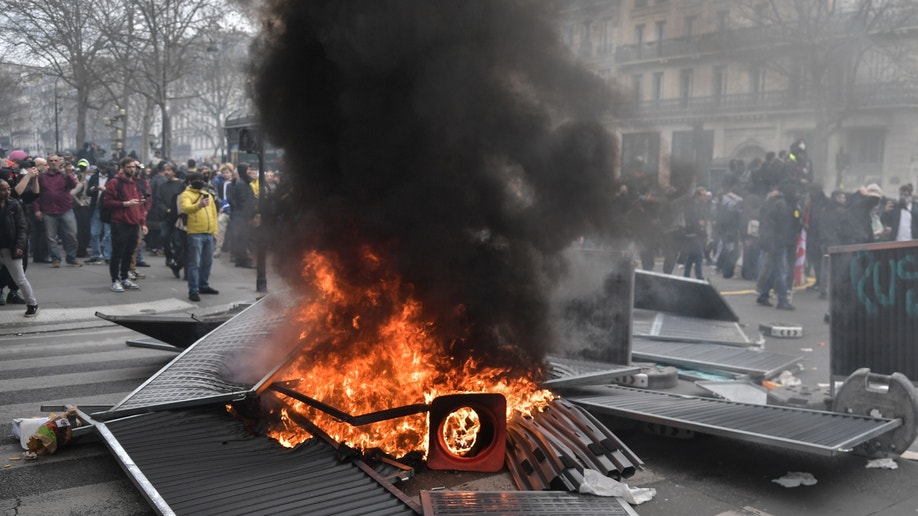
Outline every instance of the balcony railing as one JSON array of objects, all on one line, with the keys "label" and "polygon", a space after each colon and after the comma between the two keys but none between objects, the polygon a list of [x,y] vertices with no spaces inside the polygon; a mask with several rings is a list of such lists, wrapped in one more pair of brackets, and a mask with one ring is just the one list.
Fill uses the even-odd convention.
[{"label": "balcony railing", "polygon": [[[706,96],[642,101],[636,104],[637,109],[630,114],[632,118],[651,116],[655,117],[712,114],[725,114],[759,112],[796,111],[812,110],[815,106],[813,95],[805,95],[788,90],[756,92],[715,96]],[[853,109],[884,107],[910,106],[918,108],[918,86],[896,83],[866,84],[858,85],[845,103],[838,102],[839,107],[849,106]]]},{"label": "balcony railing", "polygon": [[[762,25],[728,30],[702,33],[690,36],[667,39],[641,44],[618,45],[615,52],[615,60],[620,64],[658,59],[665,59],[715,53],[726,53],[744,49],[756,48],[766,46],[779,46],[791,43],[788,38],[782,36],[782,31],[793,30],[793,27]],[[809,36],[814,39],[829,38],[846,33],[857,20],[850,15],[840,15],[827,20],[820,30],[820,34]]]}]

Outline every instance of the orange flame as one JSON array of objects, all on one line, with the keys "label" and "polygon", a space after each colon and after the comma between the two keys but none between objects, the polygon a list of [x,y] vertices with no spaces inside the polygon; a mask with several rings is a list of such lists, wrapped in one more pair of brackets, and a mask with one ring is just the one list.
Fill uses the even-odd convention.
[{"label": "orange flame", "polygon": [[[470,357],[461,364],[449,356],[434,335],[432,323],[422,320],[420,305],[394,275],[387,273],[379,257],[370,251],[364,254],[364,265],[374,278],[370,287],[356,285],[336,273],[333,260],[313,251],[304,258],[303,277],[316,294],[293,315],[299,328],[302,352],[285,373],[284,381],[298,381],[294,390],[354,416],[419,403],[429,403],[438,396],[455,393],[486,392],[503,394],[507,400],[508,417],[514,410],[528,413],[547,404],[553,395],[537,386],[538,370],[523,378],[510,374],[509,368],[489,367]],[[427,452],[427,414],[409,416],[356,427],[341,422],[298,401],[287,399],[289,408],[307,417],[337,441],[359,449],[377,448],[396,456],[415,451]],[[286,446],[296,445],[311,436],[283,415],[268,434]]]}]

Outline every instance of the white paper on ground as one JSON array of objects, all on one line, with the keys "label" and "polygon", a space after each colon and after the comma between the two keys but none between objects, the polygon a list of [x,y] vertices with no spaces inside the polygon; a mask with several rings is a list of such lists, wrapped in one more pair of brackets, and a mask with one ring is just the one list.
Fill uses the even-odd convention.
[{"label": "white paper on ground", "polygon": [[894,470],[898,468],[898,464],[891,458],[881,458],[868,461],[865,468],[869,469],[873,468]]},{"label": "white paper on ground", "polygon": [[602,496],[611,496],[623,498],[627,502],[632,505],[637,505],[651,500],[656,494],[656,490],[652,488],[632,488],[625,484],[608,477],[595,470],[585,469],[583,473],[584,480],[580,487],[580,493]]},{"label": "white paper on ground", "polygon": [[20,441],[21,446],[24,450],[28,450],[28,442],[30,437],[45,423],[50,419],[47,417],[36,417],[32,418],[17,418],[13,419],[12,428],[13,433]]},{"label": "white paper on ground", "polygon": [[818,482],[812,474],[805,472],[789,472],[782,477],[777,479],[773,479],[772,481],[786,487],[797,487],[801,485],[813,485]]}]

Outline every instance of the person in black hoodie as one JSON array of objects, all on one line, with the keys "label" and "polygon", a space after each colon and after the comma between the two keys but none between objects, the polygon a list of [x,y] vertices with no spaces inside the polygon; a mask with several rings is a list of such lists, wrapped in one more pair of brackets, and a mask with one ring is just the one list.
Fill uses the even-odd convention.
[{"label": "person in black hoodie", "polygon": [[229,202],[232,207],[229,224],[231,255],[236,267],[255,268],[249,253],[252,227],[255,222],[255,216],[257,208],[257,199],[251,184],[251,179],[249,175],[249,164],[242,162],[237,165],[238,175],[231,190]]},{"label": "person in black hoodie", "polygon": [[761,209],[760,222],[760,243],[765,253],[764,259],[757,283],[757,303],[764,306],[771,306],[769,299],[769,291],[774,287],[778,300],[777,309],[794,311],[795,307],[789,302],[788,279],[788,250],[794,248],[801,228],[801,224],[797,202],[799,183],[793,180],[784,180],[769,193]]},{"label": "person in black hoodie", "polygon": [[38,312],[38,304],[30,284],[23,269],[23,257],[27,247],[28,234],[26,217],[21,205],[17,200],[10,197],[11,187],[7,181],[0,181],[0,263],[7,269],[26,300],[27,308],[24,317],[35,317]]}]

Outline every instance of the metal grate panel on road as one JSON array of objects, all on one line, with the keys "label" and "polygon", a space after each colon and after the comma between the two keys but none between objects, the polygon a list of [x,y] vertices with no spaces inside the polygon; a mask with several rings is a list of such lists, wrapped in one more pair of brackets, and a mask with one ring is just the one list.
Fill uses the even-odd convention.
[{"label": "metal grate panel on road", "polygon": [[[289,319],[290,310],[296,299],[291,295],[272,294],[260,300],[193,344],[106,413],[94,414],[97,419],[106,419],[144,412],[242,399],[254,395],[286,361],[286,357],[299,345],[297,338],[270,338],[274,335],[284,335],[282,323]],[[261,359],[269,345],[272,349],[270,358]],[[246,369],[244,373],[237,371],[243,364]]]},{"label": "metal grate panel on road", "polygon": [[153,507],[161,514],[228,515],[407,515],[416,513],[416,507],[402,494],[387,485],[359,460],[339,461],[334,447],[319,439],[313,438],[294,448],[285,448],[272,439],[254,435],[222,407],[218,406],[144,414],[96,424],[97,429],[116,458]]},{"label": "metal grate panel on road", "polygon": [[637,360],[641,360],[711,372],[725,371],[760,376],[768,378],[773,376],[801,361],[803,357],[746,348],[707,343],[693,342],[659,341],[636,337],[632,342],[632,357]]},{"label": "metal grate panel on road", "polygon": [[617,498],[577,494],[553,491],[466,492],[454,491],[420,491],[423,515],[456,516],[509,515],[544,516],[578,515],[637,516],[636,512],[626,503]]},{"label": "metal grate panel on road", "polygon": [[737,322],[679,316],[661,312],[650,312],[639,310],[634,310],[633,336],[650,338],[660,340],[694,341],[724,344],[738,346],[751,346],[752,343],[742,330]]},{"label": "metal grate panel on road", "polygon": [[567,395],[564,399],[592,411],[716,435],[830,456],[849,451],[855,446],[896,428],[903,423],[898,419],[887,419],[777,406],[748,404],[705,398],[634,389],[611,385],[591,388]]},{"label": "metal grate panel on road", "polygon": [[543,383],[543,387],[552,388],[568,387],[578,385],[596,385],[608,383],[614,379],[636,374],[642,371],[640,367],[623,365],[550,356],[547,360],[550,366],[549,379]]}]

